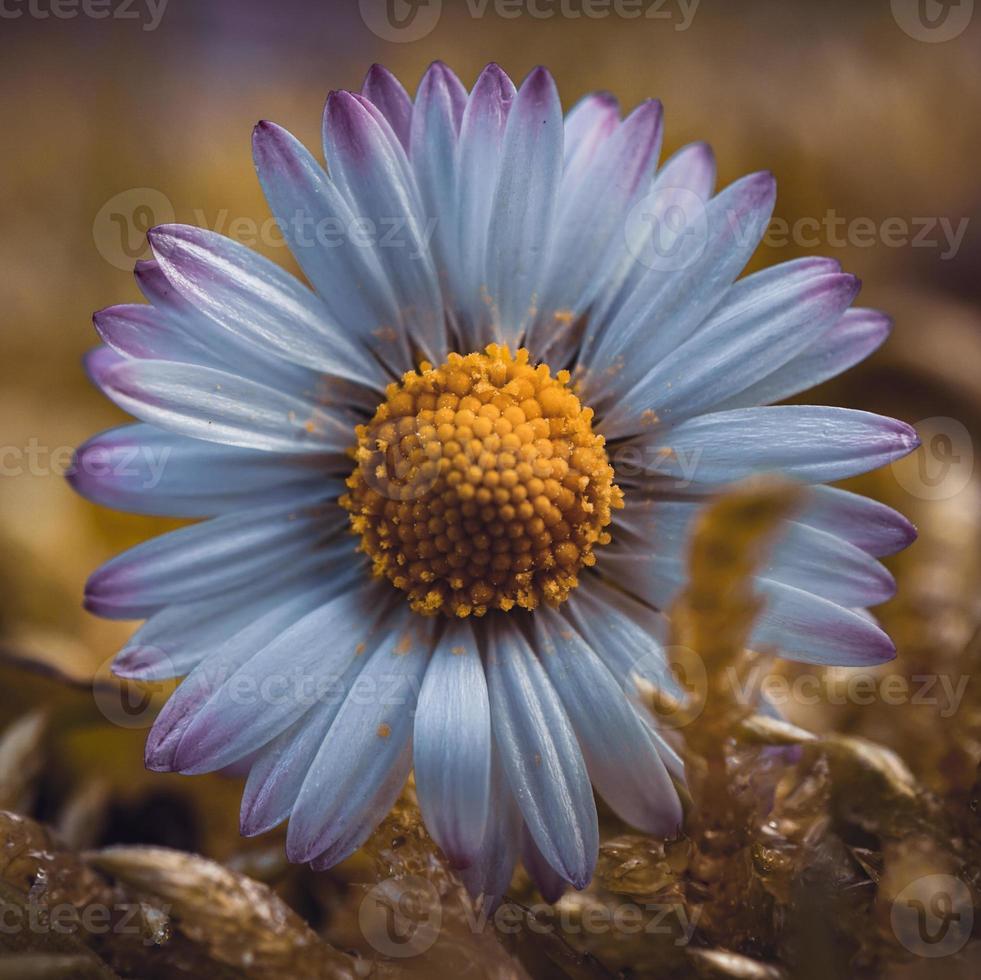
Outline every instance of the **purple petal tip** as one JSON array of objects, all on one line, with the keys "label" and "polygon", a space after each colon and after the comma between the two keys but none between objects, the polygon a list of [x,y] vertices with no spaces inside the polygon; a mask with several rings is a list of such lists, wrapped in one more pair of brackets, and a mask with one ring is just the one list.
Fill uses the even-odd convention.
[{"label": "purple petal tip", "polygon": [[709,163],[714,164],[715,160],[715,155],[711,144],[705,141],[697,141],[691,144],[689,148],[690,152],[698,154],[704,161]]},{"label": "purple petal tip", "polygon": [[160,664],[162,659],[160,650],[152,647],[132,646],[123,649],[117,656],[110,668],[114,675],[125,680],[142,680],[147,669]]},{"label": "purple petal tip", "polygon": [[542,101],[552,96],[556,91],[556,86],[553,78],[548,69],[542,66],[538,66],[529,73],[522,85],[522,90],[526,90],[529,96],[538,101]]},{"label": "purple petal tip", "polygon": [[775,174],[771,171],[766,170],[753,173],[747,177],[747,181],[757,193],[762,201],[776,196],[777,182]]},{"label": "purple petal tip", "polygon": [[897,434],[901,443],[907,454],[912,452],[919,448],[922,444],[921,439],[913,426],[901,421],[896,420]]},{"label": "purple petal tip", "polygon": [[402,90],[401,84],[393,73],[380,63],[374,63],[367,71],[362,83],[361,92],[369,98],[380,97],[389,92]]},{"label": "purple petal tip", "polygon": [[84,370],[91,381],[98,387],[103,387],[107,373],[112,368],[123,361],[123,357],[104,345],[91,350],[84,355],[82,361]]},{"label": "purple petal tip", "polygon": [[262,120],[254,127],[252,139],[253,157],[262,179],[264,168],[275,168],[280,171],[292,175],[300,174],[304,171],[297,150],[297,140],[284,128],[270,121]]},{"label": "purple petal tip", "polygon": [[901,550],[913,544],[918,538],[918,528],[904,516],[900,515],[904,521],[899,528],[901,544],[897,550]]},{"label": "purple petal tip", "polygon": [[167,773],[177,771],[168,756],[164,753],[158,753],[151,751],[148,746],[144,756],[144,765],[147,770],[160,773]]}]

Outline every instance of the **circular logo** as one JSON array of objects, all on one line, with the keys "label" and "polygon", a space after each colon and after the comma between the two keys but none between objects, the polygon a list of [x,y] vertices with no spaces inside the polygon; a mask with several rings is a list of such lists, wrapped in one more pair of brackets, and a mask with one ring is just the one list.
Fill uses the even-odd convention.
[{"label": "circular logo", "polygon": [[897,938],[905,948],[916,955],[927,958],[939,958],[955,954],[964,947],[971,936],[974,911],[971,893],[964,883],[950,875],[935,874],[918,878],[905,887],[893,901],[890,914],[892,928]]},{"label": "circular logo", "polygon": [[670,272],[682,270],[698,259],[707,244],[709,231],[705,200],[687,188],[655,188],[630,209],[624,229],[627,248],[636,261],[648,269]]},{"label": "circular logo", "polygon": [[922,443],[915,453],[891,464],[898,483],[915,498],[926,500],[942,500],[952,498],[967,487],[973,472],[973,441],[969,431],[960,421],[947,417],[935,417],[919,421],[915,427]]},{"label": "circular logo", "polygon": [[149,249],[146,233],[156,225],[172,223],[175,219],[175,211],[169,199],[160,191],[150,188],[134,188],[115,195],[101,207],[93,222],[93,238],[99,254],[114,267],[124,271],[131,271],[136,261],[149,255]]},{"label": "circular logo", "polygon": [[[655,688],[663,697],[655,697],[653,703],[648,702],[647,706],[661,729],[681,729],[696,720],[704,708],[708,687],[708,677],[704,661],[695,651],[683,646],[664,647],[663,653],[641,653],[635,659],[636,667],[632,673],[635,678]],[[654,657],[660,661],[663,657],[663,665],[655,668],[653,662]]]},{"label": "circular logo", "polygon": [[[368,433],[364,442],[368,449],[361,456],[359,466],[366,485],[387,500],[398,501],[417,500],[429,493],[440,477],[439,461],[442,447],[435,438],[422,439],[415,424],[411,431],[402,431],[396,421],[385,419],[368,423]],[[420,454],[424,457],[420,463]]]},{"label": "circular logo", "polygon": [[361,18],[370,31],[383,40],[396,43],[407,43],[421,40],[430,34],[438,24],[442,10],[442,0],[359,0]]},{"label": "circular logo", "polygon": [[892,15],[899,27],[910,37],[916,40],[928,43],[940,43],[949,41],[961,35],[967,28],[972,20],[974,8],[974,0],[891,0]]},{"label": "circular logo", "polygon": [[421,877],[409,876],[401,879],[389,878],[370,888],[359,906],[358,920],[362,934],[370,946],[382,955],[392,958],[409,958],[423,954],[433,946],[439,937],[442,921],[442,906],[440,896],[432,883]]},{"label": "circular logo", "polygon": [[120,727],[134,729],[150,728],[157,714],[159,697],[170,693],[174,686],[173,680],[135,681],[117,678],[111,670],[115,657],[111,657],[102,664],[96,672],[92,680],[93,697],[101,713],[112,723]]}]

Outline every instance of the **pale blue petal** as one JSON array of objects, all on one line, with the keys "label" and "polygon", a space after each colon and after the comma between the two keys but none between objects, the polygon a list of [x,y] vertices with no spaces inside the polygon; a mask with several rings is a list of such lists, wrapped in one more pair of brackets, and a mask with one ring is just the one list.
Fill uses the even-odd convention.
[{"label": "pale blue petal", "polygon": [[432,229],[432,249],[435,266],[440,280],[445,305],[451,305],[458,286],[459,234],[459,220],[456,211],[458,176],[458,141],[463,113],[467,102],[467,91],[454,73],[442,62],[435,62],[424,75],[417,93],[410,134],[410,158],[419,190],[427,229]]},{"label": "pale blue petal", "polygon": [[363,649],[358,648],[355,656],[337,682],[324,692],[315,705],[284,731],[260,750],[251,767],[243,794],[240,823],[242,833],[247,836],[255,836],[276,827],[288,818],[309,770],[343,704],[346,693],[353,688],[369,655],[386,639],[385,631],[377,629],[366,637]]},{"label": "pale blue petal", "polygon": [[580,744],[592,783],[612,808],[623,820],[642,831],[660,836],[676,834],[682,820],[681,804],[670,777],[647,731],[622,688],[586,642],[556,611],[544,607],[533,614],[536,651],[569,716]]},{"label": "pale blue petal", "polygon": [[484,839],[479,853],[472,864],[458,873],[474,902],[479,902],[481,911],[492,914],[509,887],[519,855],[522,833],[521,813],[510,789],[498,749],[494,748],[492,754],[490,803]]},{"label": "pale blue petal", "polygon": [[633,389],[621,395],[598,427],[610,439],[636,434],[644,430],[646,414],[654,412],[661,424],[670,424],[711,410],[725,395],[743,390],[793,358],[834,327],[857,294],[859,283],[854,277],[827,271],[826,263],[803,260],[775,277],[772,270],[748,278],[731,289],[729,297],[695,334],[657,362]]},{"label": "pale blue petal", "polygon": [[413,109],[411,100],[403,86],[391,72],[379,64],[375,64],[369,69],[362,87],[362,94],[376,106],[388,122],[404,149],[408,152]]},{"label": "pale blue petal", "polygon": [[534,839],[526,826],[522,826],[521,835],[521,850],[522,862],[524,866],[545,902],[553,904],[559,900],[567,889],[567,882],[549,865],[535,843]]},{"label": "pale blue petal", "polygon": [[416,699],[432,649],[434,621],[412,614],[402,602],[395,615],[404,614],[399,625],[369,659],[342,706],[306,776],[292,812],[287,837],[287,854],[292,861],[312,861],[322,868],[338,862],[360,847],[395,802],[411,767],[411,736]]},{"label": "pale blue petal", "polygon": [[411,333],[412,345],[438,364],[446,354],[446,324],[437,276],[428,242],[433,229],[426,227],[422,202],[405,151],[383,116],[366,100],[346,92],[335,92],[328,98],[324,119],[324,141],[326,158],[332,178],[350,202],[352,210],[372,230],[378,243],[376,254],[392,286],[405,323]]},{"label": "pale blue petal", "polygon": [[593,574],[560,609],[562,615],[587,643],[622,686],[667,770],[676,781],[683,784],[685,780],[684,765],[677,753],[656,728],[647,708],[639,697],[638,684],[642,681],[659,689],[677,701],[684,701],[688,696],[685,688],[680,684],[663,645],[667,641],[668,627],[666,617],[620,589],[612,588]]},{"label": "pale blue petal", "polygon": [[591,878],[598,851],[597,815],[585,763],[568,717],[542,666],[516,625],[492,623],[487,669],[495,739],[508,780],[526,822],[543,855],[556,871],[578,888],[584,888]]},{"label": "pale blue petal", "polygon": [[563,188],[573,187],[585,171],[601,145],[618,128],[620,116],[618,101],[610,92],[599,92],[589,94],[580,100],[565,117],[564,132]]},{"label": "pale blue petal", "polygon": [[174,678],[186,675],[231,637],[269,612],[284,604],[299,592],[306,592],[323,583],[332,584],[329,571],[321,562],[316,567],[293,570],[280,581],[253,580],[236,589],[218,596],[165,606],[144,623],[133,635],[113,662],[112,673],[124,678],[148,681]]},{"label": "pale blue petal", "polygon": [[531,73],[519,89],[506,123],[500,168],[488,230],[487,297],[497,336],[485,338],[514,344],[537,315],[545,254],[549,243],[562,165],[563,139],[561,107],[553,78],[545,69],[538,68]]},{"label": "pale blue petal", "polygon": [[85,603],[89,610],[108,619],[143,619],[169,603],[183,603],[221,594],[244,585],[260,576],[269,576],[290,568],[298,560],[317,557],[321,547],[335,537],[335,543],[324,552],[328,562],[336,548],[354,553],[354,539],[338,537],[344,520],[341,510],[332,507],[326,514],[319,508],[294,509],[273,506],[232,513],[150,539],[113,558],[93,573],[86,584]]},{"label": "pale blue petal", "polygon": [[100,310],[93,315],[93,323],[100,337],[107,346],[126,357],[204,364],[213,364],[212,354],[196,335],[181,322],[153,306],[145,304],[123,304]]},{"label": "pale blue petal", "polygon": [[329,313],[346,334],[374,352],[385,363],[395,367],[398,374],[409,362],[408,339],[398,302],[376,252],[372,236],[362,236],[362,228],[348,201],[305,147],[290,134],[272,123],[260,122],[253,135],[253,151],[257,169],[267,200],[287,243]]},{"label": "pale blue petal", "polygon": [[916,530],[910,521],[897,511],[877,501],[838,488],[820,486],[812,488],[804,507],[796,517],[799,521],[836,535],[876,557],[891,555],[910,545],[916,538]]},{"label": "pale blue petal", "polygon": [[192,670],[168,700],[154,724],[147,741],[145,757],[147,768],[156,771],[172,771],[177,769],[176,755],[184,735],[196,716],[236,671],[260,650],[309,612],[334,595],[336,585],[321,581],[314,587],[299,591],[253,620],[220,643]]},{"label": "pale blue petal", "polygon": [[675,697],[682,697],[683,691],[670,669],[664,647],[668,634],[668,622],[663,614],[641,604],[623,592],[611,588],[597,576],[589,576],[582,586],[573,592],[561,610],[631,696],[636,695],[636,681],[642,680],[661,688]]},{"label": "pale blue petal", "polygon": [[862,361],[880,347],[891,332],[892,320],[880,311],[864,309],[853,309],[847,311],[832,329],[811,343],[806,349],[762,379],[737,394],[727,395],[715,406],[715,410],[771,404],[808,390],[846,371]]},{"label": "pale blue petal", "polygon": [[831,482],[866,472],[908,455],[920,444],[914,430],[903,422],[861,411],[834,407],[793,405],[739,409],[699,416],[675,426],[657,427],[630,443],[639,454],[639,464],[646,473],[686,484],[723,485],[758,473],[775,472],[809,483]]},{"label": "pale blue petal", "polygon": [[[140,260],[135,264],[134,274],[141,291],[154,308],[166,318],[172,331],[183,335],[193,342],[196,351],[200,348],[200,358],[177,358],[232,372],[297,395],[319,395],[323,388],[322,375],[261,349],[245,337],[231,332],[213,318],[204,314],[174,287],[155,260]],[[348,392],[365,392],[364,387],[344,382]]]},{"label": "pale blue petal", "polygon": [[[835,535],[793,520],[782,521],[769,555],[759,571],[761,576],[815,593],[838,603],[853,606],[870,606],[886,601],[895,594],[895,582],[888,570],[863,550]],[[659,556],[685,560],[689,552],[694,523],[702,508],[697,502],[653,501],[628,502],[627,508],[616,515],[617,545],[603,555],[636,555],[641,561],[652,552]]]},{"label": "pale blue petal", "polygon": [[240,244],[208,230],[179,224],[156,227],[147,234],[156,260],[175,288],[199,309],[231,333],[244,338],[259,349],[323,374],[380,390],[389,379],[378,364],[346,336],[336,323],[332,323],[326,307],[314,293],[271,261]]},{"label": "pale blue petal", "polygon": [[182,738],[174,763],[184,773],[212,772],[268,743],[323,698],[338,696],[336,688],[370,634],[379,604],[389,597],[382,582],[365,583],[363,567],[347,575],[349,589],[308,612],[237,668],[198,712]]},{"label": "pale blue petal", "polygon": [[[309,769],[340,708],[340,700],[326,699],[309,710],[288,728],[260,749],[250,768],[242,796],[240,815],[240,831],[243,836],[250,837],[265,833],[287,820]],[[359,672],[362,661],[358,660],[351,664],[341,683],[345,685],[353,683],[355,672]]]},{"label": "pale blue petal", "polygon": [[206,517],[248,508],[307,501],[318,495],[326,500],[338,497],[343,491],[343,471],[350,468],[350,461],[340,455],[319,459],[311,455],[289,456],[233,447],[176,435],[145,423],[114,428],[90,439],[77,450],[67,477],[74,489],[88,499],[105,506],[134,513],[179,517]]},{"label": "pale blue petal", "polygon": [[529,331],[528,344],[543,356],[557,345],[562,352],[556,355],[562,364],[576,341],[570,327],[584,313],[616,269],[622,265],[628,249],[623,230],[630,209],[638,199],[648,192],[660,151],[662,136],[662,108],[659,102],[649,101],[637,108],[602,145],[573,188],[560,196],[540,305],[541,313]]},{"label": "pale blue petal", "polygon": [[457,188],[458,239],[460,284],[454,299],[458,309],[457,327],[464,350],[480,350],[491,335],[491,312],[487,303],[487,236],[494,205],[494,195],[500,167],[505,127],[516,90],[509,77],[496,64],[490,64],[480,75],[469,98],[462,121],[458,149],[457,172],[461,175]]},{"label": "pale blue petal", "polygon": [[488,811],[490,786],[491,724],[489,701],[483,666],[472,627],[464,621],[450,621],[447,625],[425,674],[415,721],[413,750],[416,787],[420,808],[427,830],[455,867],[467,867],[477,858],[483,841]]},{"label": "pale blue petal", "polygon": [[773,647],[786,657],[803,662],[824,665],[869,666],[882,663],[895,658],[895,645],[866,613],[844,608],[825,599],[781,583],[758,579],[757,586],[766,599],[765,611],[753,631],[749,642],[755,647]]},{"label": "pale blue petal", "polygon": [[353,430],[348,420],[323,404],[278,390],[241,376],[205,366],[153,360],[124,360],[91,366],[98,386],[112,401],[141,420],[177,434],[237,447],[280,453],[340,454],[350,448]]},{"label": "pale blue petal", "polygon": [[[591,310],[584,340],[584,348],[587,353],[593,349],[597,339],[614,320],[617,313],[651,271],[649,266],[637,260],[637,256],[646,254],[647,240],[657,226],[662,233],[672,227],[664,222],[664,214],[671,206],[688,203],[692,195],[707,204],[714,190],[716,170],[713,152],[707,144],[699,142],[683,147],[667,160],[657,173],[648,198],[642,200],[651,206],[647,221],[635,222],[623,229],[624,241],[628,248],[621,265],[611,272]],[[670,247],[670,236],[666,234],[662,247]]]},{"label": "pale blue petal", "polygon": [[[725,292],[748,262],[767,227],[775,200],[775,181],[770,173],[756,173],[736,182],[705,204],[689,192],[684,208],[684,226],[669,250],[661,237],[656,240],[658,251],[651,259],[651,267],[588,353],[581,382],[584,400],[599,411],[608,409],[625,392],[630,390],[657,361],[667,356],[699,327],[723,299]],[[678,192],[668,189],[662,193],[671,207]],[[654,222],[659,234],[669,225],[666,220]]]},{"label": "pale blue petal", "polygon": [[[888,636],[866,615],[813,594],[766,578],[756,578],[754,587],[764,600],[764,606],[750,638],[750,646],[771,649],[779,655],[800,662],[830,665],[869,665],[883,662],[894,657],[895,649]],[[658,608],[669,609],[688,581],[686,563],[677,559],[652,555],[611,554],[604,556],[603,571],[622,587]]]}]

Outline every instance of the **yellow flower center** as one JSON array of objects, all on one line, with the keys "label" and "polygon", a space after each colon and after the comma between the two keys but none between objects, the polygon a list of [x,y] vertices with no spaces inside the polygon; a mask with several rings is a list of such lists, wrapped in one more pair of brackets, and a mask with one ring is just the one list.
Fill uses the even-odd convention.
[{"label": "yellow flower center", "polygon": [[422,614],[483,615],[490,609],[534,608],[542,602],[559,605],[577,584],[579,570],[595,563],[594,546],[608,543],[612,510],[624,506],[601,436],[592,431],[592,410],[583,406],[570,388],[567,370],[552,376],[547,365],[531,366],[528,352],[490,344],[484,353],[453,354],[438,368],[426,362],[390,386],[371,423],[357,427],[356,468],[347,482],[350,491],[341,499],[364,551],[373,559],[374,571],[408,594],[411,607]]}]

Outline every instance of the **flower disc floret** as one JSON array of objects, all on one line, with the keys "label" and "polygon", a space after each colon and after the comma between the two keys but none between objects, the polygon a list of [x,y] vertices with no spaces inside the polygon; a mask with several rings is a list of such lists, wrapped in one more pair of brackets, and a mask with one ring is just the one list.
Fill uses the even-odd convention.
[{"label": "flower disc floret", "polygon": [[593,412],[571,391],[569,373],[530,363],[528,351],[491,344],[482,353],[451,354],[439,368],[426,362],[390,386],[371,423],[357,428],[356,466],[341,501],[377,574],[407,593],[412,608],[424,614],[483,615],[489,610],[533,609],[543,602],[558,606],[576,586],[581,569],[595,564],[595,547],[608,543],[613,510],[624,506],[602,438],[592,430]]}]

